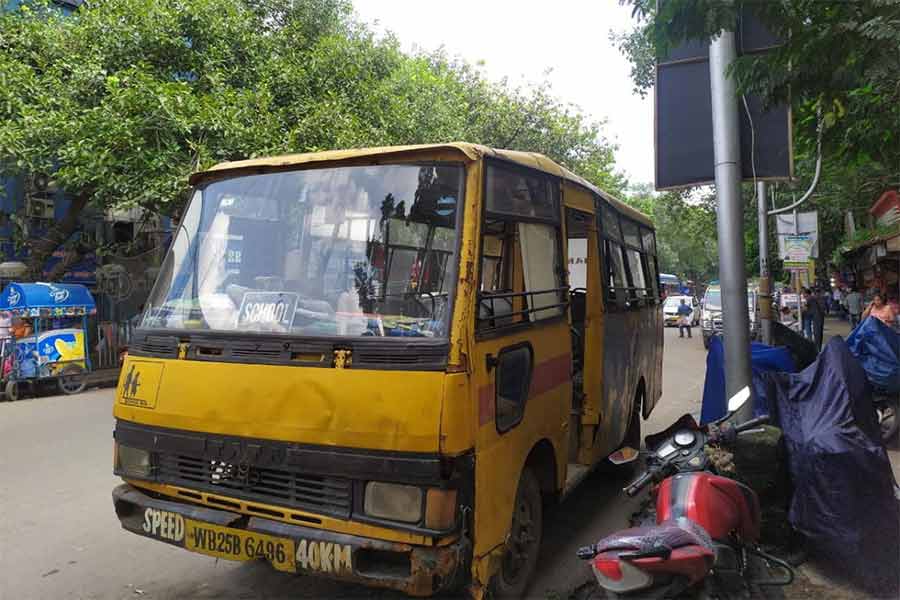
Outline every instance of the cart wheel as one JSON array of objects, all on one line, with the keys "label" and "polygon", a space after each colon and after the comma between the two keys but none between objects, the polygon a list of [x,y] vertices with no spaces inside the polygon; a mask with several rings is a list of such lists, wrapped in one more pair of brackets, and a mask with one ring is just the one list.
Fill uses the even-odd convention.
[{"label": "cart wheel", "polygon": [[82,392],[86,385],[86,381],[82,367],[75,365],[69,365],[62,369],[61,373],[58,378],[59,390],[65,394],[74,394]]},{"label": "cart wheel", "polygon": [[5,390],[5,396],[7,401],[15,401],[19,399],[19,387],[16,381],[11,380],[6,383]]}]

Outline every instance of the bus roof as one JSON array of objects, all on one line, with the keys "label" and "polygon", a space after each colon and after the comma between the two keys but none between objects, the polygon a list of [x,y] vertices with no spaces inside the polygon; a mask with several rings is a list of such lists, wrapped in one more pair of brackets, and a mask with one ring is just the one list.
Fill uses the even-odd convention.
[{"label": "bus roof", "polygon": [[384,158],[429,151],[449,150],[458,152],[471,162],[485,157],[496,158],[554,175],[586,188],[608,201],[621,213],[649,227],[653,227],[651,220],[645,215],[548,158],[538,153],[496,149],[482,145],[462,142],[452,143],[398,146],[335,150],[267,157],[220,163],[204,171],[193,173],[190,177],[190,184],[196,185],[205,181],[225,175],[283,169],[303,165],[340,162],[371,157]]}]

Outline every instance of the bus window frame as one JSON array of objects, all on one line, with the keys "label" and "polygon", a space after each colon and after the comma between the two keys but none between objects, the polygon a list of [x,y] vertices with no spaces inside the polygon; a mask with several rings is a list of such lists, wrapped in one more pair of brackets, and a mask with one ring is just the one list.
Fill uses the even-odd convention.
[{"label": "bus window frame", "polygon": [[[608,311],[631,310],[657,304],[659,300],[658,264],[655,253],[644,249],[644,231],[648,232],[653,236],[654,251],[656,244],[655,229],[645,225],[625,215],[606,200],[601,198],[599,214],[600,235],[598,239],[600,244],[600,251],[603,258],[603,289]],[[613,268],[611,252],[607,252],[607,241],[612,250],[620,252],[625,274],[625,286],[610,287],[608,268]],[[644,280],[644,287],[636,287],[628,255],[629,250],[637,252],[638,260]],[[638,245],[631,244],[626,241],[623,225],[625,221],[636,228]],[[608,233],[606,211],[615,216],[618,232],[618,239]],[[650,277],[649,260],[653,259],[656,269],[655,281]]]},{"label": "bus window frame", "polygon": [[[561,179],[557,176],[498,157],[483,158],[482,164],[480,221],[477,234],[478,254],[475,280],[477,288],[474,296],[475,340],[480,341],[506,336],[533,328],[558,323],[568,318],[568,280],[563,258],[563,232]],[[554,291],[559,295],[559,302],[553,305],[513,312],[505,316],[527,315],[544,310],[555,309],[559,311],[557,315],[537,320],[530,319],[505,325],[481,326],[480,309],[483,300],[481,286],[484,255],[484,228],[489,219],[515,223],[519,222],[549,225],[556,231],[557,263],[555,268],[557,279],[563,285],[547,290],[529,291],[494,294],[494,297],[521,297]],[[555,218],[548,218],[510,213],[488,211],[487,191],[488,170],[493,167],[513,172],[519,172],[545,181],[553,200]],[[491,319],[484,319],[485,323]]]}]

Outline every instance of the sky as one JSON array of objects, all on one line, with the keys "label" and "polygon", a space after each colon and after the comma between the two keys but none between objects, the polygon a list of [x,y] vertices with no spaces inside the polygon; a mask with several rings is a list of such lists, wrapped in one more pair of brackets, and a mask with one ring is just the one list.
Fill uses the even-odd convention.
[{"label": "sky", "polygon": [[603,135],[619,146],[616,156],[617,169],[623,172],[631,183],[653,183],[653,111],[651,94],[643,99],[632,91],[629,62],[608,39],[609,31],[624,32],[632,25],[630,6],[620,6],[619,0],[557,0],[553,2],[526,0],[455,0],[443,3],[405,0],[352,0],[358,16],[378,32],[393,31],[407,52],[417,47],[428,52],[443,47],[449,55],[474,63],[483,61],[485,74],[494,81],[506,76],[513,85],[549,81],[555,96],[562,101],[576,105],[594,120],[607,120]]}]

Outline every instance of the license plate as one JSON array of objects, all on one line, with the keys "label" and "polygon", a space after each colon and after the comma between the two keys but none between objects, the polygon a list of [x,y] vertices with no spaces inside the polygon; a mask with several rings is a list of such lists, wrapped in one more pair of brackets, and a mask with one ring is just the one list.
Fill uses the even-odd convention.
[{"label": "license plate", "polygon": [[289,572],[296,572],[295,557],[295,544],[291,539],[244,531],[185,519],[184,545],[186,549],[220,558],[239,561],[247,561],[257,559],[263,559],[269,562],[278,570]]}]

